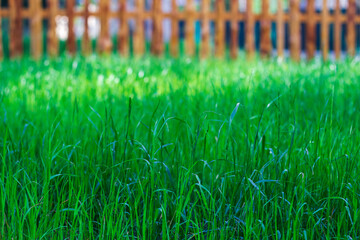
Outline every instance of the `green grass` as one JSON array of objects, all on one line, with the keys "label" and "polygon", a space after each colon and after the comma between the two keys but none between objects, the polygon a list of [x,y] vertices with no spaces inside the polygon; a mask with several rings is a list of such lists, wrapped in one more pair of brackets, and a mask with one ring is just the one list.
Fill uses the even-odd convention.
[{"label": "green grass", "polygon": [[174,60],[163,58],[122,59],[115,56],[105,57],[91,57],[86,59],[79,57],[37,61],[25,59],[0,62],[0,239],[356,239],[360,237],[360,176],[359,172],[360,122],[360,64],[356,61],[322,64],[318,62],[296,64],[276,61],[245,61],[209,60],[201,62],[184,58]]}]

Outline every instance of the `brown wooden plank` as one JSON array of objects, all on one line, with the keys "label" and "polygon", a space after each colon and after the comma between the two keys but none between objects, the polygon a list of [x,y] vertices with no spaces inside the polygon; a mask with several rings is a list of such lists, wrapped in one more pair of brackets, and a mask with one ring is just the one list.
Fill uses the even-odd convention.
[{"label": "brown wooden plank", "polygon": [[135,55],[140,55],[144,54],[145,49],[144,20],[143,16],[144,8],[144,0],[137,0],[135,1],[136,5],[136,9],[137,13],[135,30],[134,35],[134,51]]},{"label": "brown wooden plank", "polygon": [[76,39],[74,29],[74,6],[75,8],[74,0],[67,0],[66,3],[66,12],[68,19],[68,34],[67,45],[67,49],[70,54],[74,54],[76,51]]},{"label": "brown wooden plank", "polygon": [[0,0],[0,60],[3,60],[4,55],[3,50],[2,34],[3,29],[2,28],[2,20],[1,5],[1,1],[3,0]]},{"label": "brown wooden plank", "polygon": [[110,5],[110,1],[108,0],[101,0],[99,1],[100,19],[100,31],[98,47],[98,51],[101,53],[109,54],[110,53],[112,48],[112,44],[109,31],[109,19]]},{"label": "brown wooden plank", "polygon": [[315,10],[315,0],[308,0],[307,11],[306,33],[306,46],[307,56],[308,60],[313,58],[315,54],[316,44],[316,29]]},{"label": "brown wooden plank", "polygon": [[224,0],[216,0],[215,4],[215,11],[217,15],[216,17],[215,24],[216,29],[215,30],[215,56],[218,57],[222,57],[225,51],[225,25],[224,16],[225,8],[225,4]]},{"label": "brown wooden plank", "polygon": [[91,0],[84,0],[84,15],[83,13],[84,21],[84,32],[82,42],[82,51],[84,55],[87,55],[91,53],[91,46],[88,29],[89,28],[88,24],[89,12],[89,1]]},{"label": "brown wooden plank", "polygon": [[347,12],[347,49],[348,53],[350,56],[354,56],[355,54],[355,37],[356,39],[355,30],[355,24],[356,8],[356,4],[355,0],[349,0],[349,2]]},{"label": "brown wooden plank", "polygon": [[327,4],[327,0],[323,0],[322,3],[323,6],[321,14],[321,39],[322,53],[323,59],[324,61],[328,60],[329,42],[329,24],[328,17],[329,13]]},{"label": "brown wooden plank", "polygon": [[251,58],[253,57],[255,49],[254,36],[254,23],[253,4],[253,0],[247,0],[246,5],[246,33],[245,42],[246,40],[245,46],[248,57]]},{"label": "brown wooden plank", "polygon": [[262,14],[261,25],[261,33],[260,46],[260,50],[261,56],[265,57],[269,57],[271,53],[272,48],[271,43],[270,33],[271,31],[271,21],[269,18],[269,0],[262,0],[262,9],[261,16]]},{"label": "brown wooden plank", "polygon": [[22,0],[9,0],[9,14],[10,30],[9,28],[10,34],[9,44],[10,58],[22,56],[23,52],[23,32],[22,30],[23,26],[22,21],[21,10],[23,6],[22,4]]},{"label": "brown wooden plank", "polygon": [[161,55],[163,51],[163,41],[162,26],[161,1],[159,0],[153,0],[153,29],[152,44],[151,49],[152,47],[152,53],[156,55]]},{"label": "brown wooden plank", "polygon": [[207,58],[209,56],[210,48],[210,21],[209,17],[210,9],[210,1],[208,0],[204,0],[202,1],[201,12],[201,40],[202,38],[201,45],[200,58],[203,59]]},{"label": "brown wooden plank", "polygon": [[59,51],[59,41],[56,32],[56,17],[59,5],[59,4],[58,0],[49,0],[47,1],[49,8],[49,15],[48,19],[49,25],[47,35],[47,40],[48,52],[51,57],[57,56]]},{"label": "brown wooden plank", "polygon": [[118,45],[119,53],[124,56],[128,56],[129,52],[129,33],[128,18],[126,17],[126,13],[127,9],[126,0],[120,0],[119,5],[119,10],[120,28],[118,34]]},{"label": "brown wooden plank", "polygon": [[341,24],[340,19],[341,13],[340,4],[340,0],[336,0],[335,11],[334,15],[335,13],[334,31],[334,48],[336,60],[340,58],[341,48]]},{"label": "brown wooden plank", "polygon": [[283,0],[277,0],[277,17],[276,21],[277,39],[277,51],[278,57],[283,57],[284,55],[284,41],[285,37],[284,30],[284,17]]},{"label": "brown wooden plank", "polygon": [[172,56],[177,57],[179,53],[179,31],[178,12],[177,0],[172,0],[172,8],[171,15],[172,13],[171,20],[171,32],[170,47],[170,51]]},{"label": "brown wooden plank", "polygon": [[42,25],[42,19],[41,12],[42,4],[41,0],[33,0],[29,1],[30,5],[30,9],[32,14],[32,16],[30,19],[30,25],[31,39],[30,37],[31,45],[31,54],[33,58],[38,59],[42,56],[43,52],[43,46]]},{"label": "brown wooden plank", "polygon": [[299,61],[300,59],[300,29],[299,12],[300,14],[299,5],[299,0],[290,0],[290,14],[291,18],[290,25],[290,52],[291,58],[295,61]]},{"label": "brown wooden plank", "polygon": [[187,55],[190,56],[194,56],[195,52],[195,40],[194,36],[195,28],[194,24],[195,24],[193,16],[193,14],[195,11],[194,0],[187,0],[186,3],[185,7],[186,13],[188,16],[186,20],[185,27],[185,50]]},{"label": "brown wooden plank", "polygon": [[232,19],[230,25],[231,23],[231,36],[230,51],[230,55],[232,59],[233,59],[237,58],[238,52],[238,47],[239,49],[238,42],[238,37],[239,31],[238,26],[238,22],[236,18],[236,17],[239,13],[239,1],[237,0],[231,0],[231,11]]}]

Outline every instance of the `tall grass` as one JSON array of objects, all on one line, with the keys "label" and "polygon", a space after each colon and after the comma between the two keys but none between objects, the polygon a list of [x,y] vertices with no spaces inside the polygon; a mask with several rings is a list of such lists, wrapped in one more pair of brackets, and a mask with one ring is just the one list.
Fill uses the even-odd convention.
[{"label": "tall grass", "polygon": [[0,239],[331,239],[356,239],[360,237],[359,202],[360,96],[360,64],[356,61],[323,64],[316,62],[297,64],[272,61],[242,61],[210,60],[199,62],[184,58],[175,60],[146,58],[140,59],[122,59],[115,57],[105,57],[44,59],[38,62],[27,59],[5,61],[0,64],[0,127]]}]

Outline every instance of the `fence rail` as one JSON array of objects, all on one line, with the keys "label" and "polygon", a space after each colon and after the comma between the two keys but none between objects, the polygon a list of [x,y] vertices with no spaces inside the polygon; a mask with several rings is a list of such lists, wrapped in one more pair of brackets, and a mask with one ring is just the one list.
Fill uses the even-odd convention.
[{"label": "fence rail", "polygon": [[[225,27],[226,22],[230,22],[230,38],[229,49],[231,58],[237,58],[239,49],[239,22],[245,22],[245,49],[248,57],[252,57],[256,51],[255,44],[255,23],[260,22],[260,45],[259,49],[261,56],[266,57],[272,54],[274,47],[278,56],[284,56],[285,30],[285,24],[288,23],[290,36],[289,44],[290,56],[296,61],[300,60],[301,46],[301,24],[305,24],[306,28],[305,40],[307,57],[310,59],[314,57],[316,46],[316,25],[321,24],[321,52],[324,59],[328,59],[329,49],[329,39],[333,38],[334,45],[333,47],[336,58],[340,58],[341,48],[342,25],[346,24],[346,47],[348,55],[354,56],[356,51],[356,24],[360,24],[360,17],[357,13],[355,0],[348,0],[348,6],[346,11],[340,8],[340,0],[335,0],[335,7],[331,12],[327,6],[327,0],[323,0],[323,11],[316,11],[313,0],[308,0],[306,11],[301,11],[299,0],[289,0],[289,11],[284,11],[285,1],[277,0],[277,11],[274,13],[270,11],[270,0],[261,0],[261,13],[253,13],[253,0],[246,0],[246,10],[243,12],[239,10],[239,0],[229,0],[230,8],[226,8],[225,0],[216,0],[213,9],[211,5],[211,0],[201,0],[200,8],[196,9],[193,0],[187,0],[184,9],[180,10],[175,0],[152,0],[151,11],[145,8],[144,0],[135,0],[135,10],[128,10],[127,0],[118,0],[118,10],[114,11],[110,6],[110,0],[99,0],[98,7],[94,12],[89,10],[90,0],[83,0],[84,6],[81,10],[75,7],[75,0],[66,0],[66,8],[59,8],[59,0],[48,0],[44,9],[42,0],[29,0],[29,8],[24,8],[22,0],[8,0],[8,7],[0,9],[0,19],[9,18],[9,49],[10,57],[20,57],[23,53],[23,19],[30,19],[31,55],[35,58],[40,58],[43,54],[43,20],[48,19],[47,35],[46,42],[49,55],[54,56],[59,55],[59,41],[56,31],[56,16],[64,16],[68,17],[68,36],[66,42],[66,49],[71,55],[77,51],[76,38],[74,28],[74,20],[79,17],[84,18],[85,31],[82,38],[81,51],[85,54],[91,53],[90,40],[88,34],[88,17],[97,17],[100,21],[101,28],[96,48],[99,53],[109,53],[113,47],[109,30],[109,20],[115,18],[119,20],[120,24],[117,34],[118,52],[124,56],[128,55],[130,46],[129,42],[130,36],[128,21],[131,19],[135,20],[135,29],[133,35],[133,50],[135,55],[141,55],[145,53],[144,20],[152,20],[152,31],[151,52],[156,55],[161,55],[164,51],[163,32],[162,23],[164,19],[171,19],[171,35],[169,43],[170,54],[176,57],[179,53],[179,21],[185,21],[185,52],[190,56],[195,55],[195,21],[201,21],[201,36],[199,56],[205,58],[211,55],[210,46],[211,33],[210,28],[211,21],[215,23],[214,42],[214,53],[215,57],[221,57],[225,54],[227,46],[225,39],[226,32]],[[276,24],[276,43],[273,47],[270,35],[272,22]],[[168,12],[162,11],[162,1],[171,1],[172,10]],[[0,31],[0,59],[4,54],[2,31]],[[331,23],[334,27],[334,31],[330,35],[329,28]],[[3,31],[3,26],[0,20],[0,27]]]}]

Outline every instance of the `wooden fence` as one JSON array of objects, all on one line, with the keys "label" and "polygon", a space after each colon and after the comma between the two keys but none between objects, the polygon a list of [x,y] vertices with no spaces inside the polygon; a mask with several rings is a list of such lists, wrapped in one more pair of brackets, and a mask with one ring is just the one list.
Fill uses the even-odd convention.
[{"label": "wooden fence", "polygon": [[[84,8],[75,8],[75,0],[66,0],[66,8],[59,8],[59,0],[47,0],[46,8],[43,8],[43,0],[29,0],[29,8],[24,8],[22,0],[8,0],[8,7],[0,9],[0,19],[9,18],[9,49],[10,57],[17,57],[23,55],[23,19],[29,19],[30,23],[31,55],[35,58],[40,58],[43,53],[43,18],[48,20],[47,34],[46,41],[48,55],[55,56],[59,54],[59,40],[56,33],[56,16],[67,16],[69,29],[66,48],[69,53],[73,54],[77,51],[76,38],[74,30],[74,19],[80,17],[87,19],[91,16],[97,17],[100,21],[101,28],[96,50],[100,53],[109,53],[113,47],[109,30],[109,19],[115,18],[119,19],[120,25],[117,33],[118,53],[124,56],[128,56],[130,47],[129,42],[130,37],[128,21],[134,18],[136,25],[133,35],[133,53],[140,56],[145,52],[144,21],[148,19],[152,20],[152,31],[151,52],[156,55],[160,55],[164,52],[164,48],[162,23],[164,19],[171,19],[171,36],[169,42],[170,54],[176,57],[179,53],[179,21],[185,21],[185,52],[190,56],[195,55],[195,21],[201,21],[201,40],[199,54],[201,58],[209,57],[212,53],[210,46],[210,23],[215,22],[214,43],[214,53],[215,57],[221,57],[225,54],[227,47],[225,39],[225,23],[230,22],[230,37],[229,49],[231,58],[237,58],[239,49],[239,22],[245,22],[245,49],[248,57],[253,56],[256,50],[255,45],[255,23],[260,21],[260,45],[259,50],[262,57],[270,56],[275,46],[278,57],[284,55],[285,32],[285,23],[288,23],[290,39],[289,43],[290,57],[296,61],[300,60],[301,46],[301,24],[306,24],[305,45],[308,58],[313,58],[316,50],[316,24],[321,24],[321,50],[324,60],[328,59],[329,47],[329,39],[333,38],[333,47],[336,58],[340,58],[341,48],[342,25],[346,23],[346,51],[351,56],[355,56],[356,44],[356,24],[360,23],[360,17],[357,13],[355,0],[348,0],[348,7],[345,13],[340,7],[339,0],[336,0],[335,8],[330,11],[326,6],[320,12],[315,9],[313,0],[309,0],[305,11],[300,11],[299,0],[289,0],[288,11],[284,11],[284,0],[277,0],[277,13],[270,12],[270,0],[261,0],[261,13],[253,13],[253,0],[246,0],[246,11],[239,11],[239,0],[216,0],[212,7],[212,0],[201,0],[201,6],[197,9],[194,4],[193,0],[186,0],[185,9],[179,9],[175,0],[153,0],[150,11],[145,8],[144,0],[135,0],[135,10],[128,11],[126,0],[119,0],[118,10],[114,11],[110,6],[110,0],[99,0],[99,8],[95,11],[89,11],[89,0],[84,0]],[[84,54],[89,54],[91,50],[88,32],[88,21],[84,21],[85,32],[82,39],[81,50]],[[172,7],[171,12],[162,12],[161,1],[171,1]],[[271,39],[271,24],[276,23],[276,43],[273,47]],[[3,58],[3,44],[0,30],[0,58]],[[330,37],[329,28],[331,23],[335,27]],[[323,0],[323,7],[327,5],[327,0]],[[226,7],[225,1],[231,6]]]}]

